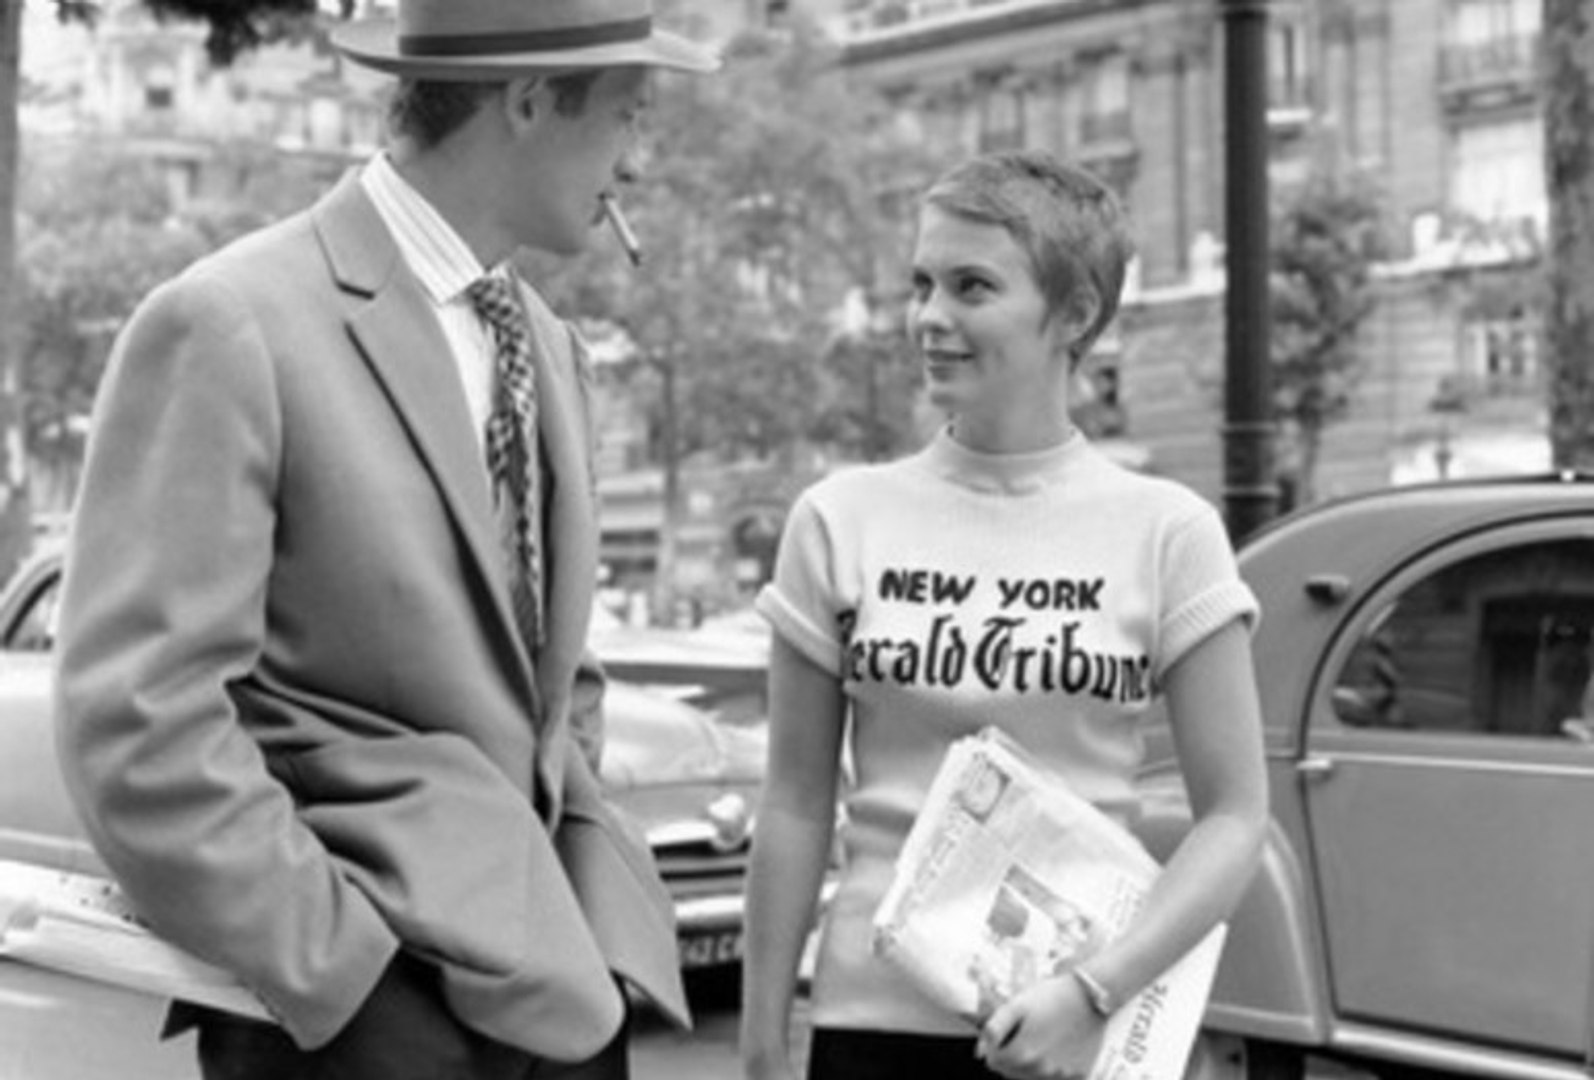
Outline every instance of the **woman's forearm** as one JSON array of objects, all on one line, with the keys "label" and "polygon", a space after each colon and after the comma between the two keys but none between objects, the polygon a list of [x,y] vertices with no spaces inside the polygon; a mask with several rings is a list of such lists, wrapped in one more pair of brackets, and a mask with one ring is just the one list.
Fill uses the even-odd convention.
[{"label": "woman's forearm", "polygon": [[1265,820],[1251,815],[1213,814],[1196,824],[1159,876],[1134,924],[1120,937],[1080,965],[1122,1004],[1156,979],[1232,914],[1254,874],[1265,832]]},{"label": "woman's forearm", "polygon": [[828,867],[835,815],[816,816],[776,805],[766,805],[760,814],[750,863],[746,907],[741,1052],[750,1075],[758,1075],[766,1068],[785,1065],[789,1057],[789,1025],[800,961],[815,920],[820,890]]}]

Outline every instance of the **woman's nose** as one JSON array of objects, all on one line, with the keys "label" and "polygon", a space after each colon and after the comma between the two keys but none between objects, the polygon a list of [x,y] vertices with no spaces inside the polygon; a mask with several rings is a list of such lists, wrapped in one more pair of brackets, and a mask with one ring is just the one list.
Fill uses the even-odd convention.
[{"label": "woman's nose", "polygon": [[908,310],[908,323],[910,330],[914,327],[934,329],[944,329],[949,325],[944,308],[939,301],[939,293],[931,289],[911,303]]}]

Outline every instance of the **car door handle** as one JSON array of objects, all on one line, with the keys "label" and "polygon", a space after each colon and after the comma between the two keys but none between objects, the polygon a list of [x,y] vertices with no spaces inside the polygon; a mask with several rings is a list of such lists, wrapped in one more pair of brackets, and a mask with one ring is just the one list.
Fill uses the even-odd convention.
[{"label": "car door handle", "polygon": [[1301,759],[1296,765],[1297,773],[1308,779],[1316,780],[1325,779],[1333,773],[1336,767],[1336,762],[1332,758],[1314,756]]}]

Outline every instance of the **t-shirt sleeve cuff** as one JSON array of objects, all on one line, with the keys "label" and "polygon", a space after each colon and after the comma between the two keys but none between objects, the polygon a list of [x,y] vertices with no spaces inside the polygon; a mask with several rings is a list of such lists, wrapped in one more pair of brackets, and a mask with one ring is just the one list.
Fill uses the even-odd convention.
[{"label": "t-shirt sleeve cuff", "polygon": [[1253,593],[1243,581],[1236,579],[1213,586],[1190,601],[1170,619],[1165,630],[1158,678],[1174,667],[1183,656],[1207,637],[1235,619],[1241,619],[1249,631],[1254,632],[1260,617],[1260,607]]},{"label": "t-shirt sleeve cuff", "polygon": [[841,669],[841,646],[837,640],[823,631],[794,605],[774,585],[766,585],[755,598],[755,607],[771,625],[778,636],[823,670],[832,675],[839,676]]}]

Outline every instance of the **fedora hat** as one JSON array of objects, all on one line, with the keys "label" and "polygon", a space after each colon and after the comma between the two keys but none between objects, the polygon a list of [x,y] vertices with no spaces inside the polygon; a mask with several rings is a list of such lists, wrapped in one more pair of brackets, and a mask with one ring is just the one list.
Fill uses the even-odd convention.
[{"label": "fedora hat", "polygon": [[353,61],[399,76],[447,81],[487,81],[553,72],[617,66],[649,66],[699,72],[715,71],[720,61],[714,50],[654,25],[651,0],[399,0],[397,15],[367,18],[336,27],[332,36],[334,46]]}]

